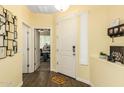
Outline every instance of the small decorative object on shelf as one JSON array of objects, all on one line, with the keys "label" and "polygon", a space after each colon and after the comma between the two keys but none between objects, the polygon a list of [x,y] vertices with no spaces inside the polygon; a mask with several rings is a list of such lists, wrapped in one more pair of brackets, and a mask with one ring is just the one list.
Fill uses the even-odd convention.
[{"label": "small decorative object on shelf", "polygon": [[13,56],[16,52],[17,54],[17,20],[16,16],[15,16],[9,11],[1,6],[0,7],[0,59],[4,58],[8,56]]},{"label": "small decorative object on shelf", "polygon": [[[108,28],[108,36],[109,36],[113,39],[113,38],[117,37],[124,36],[124,24],[122,24],[112,27]],[[113,40],[112,40],[112,41],[113,41]]]},{"label": "small decorative object on shelf", "polygon": [[102,52],[100,52],[100,56],[98,56],[102,59],[107,59],[108,57],[108,55]]}]

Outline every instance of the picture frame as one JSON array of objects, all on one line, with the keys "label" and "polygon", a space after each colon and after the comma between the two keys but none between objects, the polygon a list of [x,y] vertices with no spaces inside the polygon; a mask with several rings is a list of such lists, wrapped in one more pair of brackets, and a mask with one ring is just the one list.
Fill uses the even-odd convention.
[{"label": "picture frame", "polygon": [[10,29],[9,22],[6,22],[5,26],[6,32],[10,31]]},{"label": "picture frame", "polygon": [[119,28],[118,27],[113,29],[115,30],[113,32],[115,33],[113,33],[115,36],[118,35],[119,31]]},{"label": "picture frame", "polygon": [[18,50],[16,45],[16,47],[14,49],[14,53],[16,54]]},{"label": "picture frame", "polygon": [[17,31],[14,31],[14,39],[17,39]]},{"label": "picture frame", "polygon": [[4,26],[5,22],[5,18],[2,16],[0,16],[0,35],[6,35],[5,24]]},{"label": "picture frame", "polygon": [[8,37],[7,38],[7,39],[14,40],[14,33],[10,32],[7,32]]},{"label": "picture frame", "polygon": [[7,50],[13,50],[13,40],[8,40],[8,43]]},{"label": "picture frame", "polygon": [[9,32],[14,32],[15,28],[14,29],[14,24],[13,24],[9,22]]},{"label": "picture frame", "polygon": [[6,57],[6,47],[0,47],[0,59],[2,59]]},{"label": "picture frame", "polygon": [[0,47],[3,47],[4,45],[4,36],[0,35]]},{"label": "picture frame", "polygon": [[7,56],[11,56],[11,50],[7,50],[6,55]]},{"label": "picture frame", "polygon": [[13,23],[13,16],[11,12],[7,10],[6,16],[7,20],[11,23]]},{"label": "picture frame", "polygon": [[0,4],[0,15],[4,17],[5,17],[5,11],[4,13],[5,10],[4,9]]}]

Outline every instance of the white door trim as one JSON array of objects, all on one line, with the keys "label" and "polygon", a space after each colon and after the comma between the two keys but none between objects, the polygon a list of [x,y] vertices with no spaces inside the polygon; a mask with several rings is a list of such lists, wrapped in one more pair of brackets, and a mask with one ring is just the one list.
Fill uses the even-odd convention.
[{"label": "white door trim", "polygon": [[[22,30],[23,30],[23,26],[25,25],[28,29],[29,27],[29,35],[30,33],[29,38],[29,49],[30,47],[29,54],[29,66],[30,64],[29,68],[29,72],[26,73],[30,73],[34,71],[32,64],[33,66],[32,62],[33,63],[32,51],[33,53],[32,46],[33,43],[31,39],[32,37],[32,31],[31,27],[24,22],[22,22]],[[22,39],[24,43],[25,36],[24,38],[25,34],[24,36],[25,32],[24,31],[22,31],[23,35],[22,33],[23,37],[23,39]],[[24,45],[22,50],[23,52],[23,59],[24,57],[24,53],[25,49],[24,51]]]},{"label": "white door trim", "polygon": [[[53,60],[53,49],[52,51],[53,45],[53,39],[52,35],[53,35],[52,27],[50,26],[37,26],[39,27],[34,27],[34,32],[36,28],[37,29],[42,29],[43,28],[50,29],[50,71],[54,71],[56,70],[52,69],[53,64],[51,63],[53,63],[52,58]],[[34,51],[34,57],[35,57],[35,49]],[[36,46],[33,46],[33,50],[35,47]],[[34,62],[35,62],[35,58],[34,58]],[[35,37],[34,38],[35,40]]]}]

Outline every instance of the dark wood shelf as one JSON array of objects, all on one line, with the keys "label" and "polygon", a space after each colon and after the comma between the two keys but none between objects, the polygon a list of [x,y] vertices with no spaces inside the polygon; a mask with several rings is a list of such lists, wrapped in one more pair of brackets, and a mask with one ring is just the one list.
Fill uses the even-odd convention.
[{"label": "dark wood shelf", "polygon": [[124,24],[120,24],[120,25],[108,28],[108,36],[110,36],[112,38],[117,37],[124,36]]}]

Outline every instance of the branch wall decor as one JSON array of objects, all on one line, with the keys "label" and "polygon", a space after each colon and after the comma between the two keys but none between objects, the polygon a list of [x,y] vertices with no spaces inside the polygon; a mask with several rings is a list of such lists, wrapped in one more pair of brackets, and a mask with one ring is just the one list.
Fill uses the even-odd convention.
[{"label": "branch wall decor", "polygon": [[16,16],[15,16],[9,11],[1,6],[0,7],[0,59],[5,58],[8,56],[15,56],[13,55],[17,53],[17,48],[18,50],[17,45],[17,20]]}]

